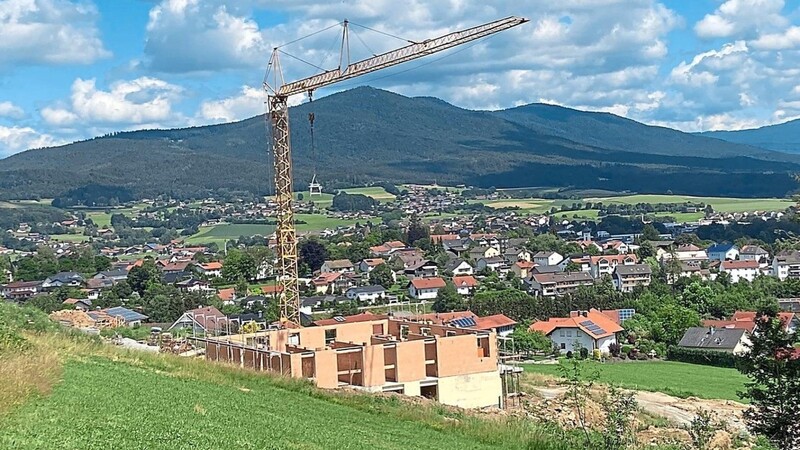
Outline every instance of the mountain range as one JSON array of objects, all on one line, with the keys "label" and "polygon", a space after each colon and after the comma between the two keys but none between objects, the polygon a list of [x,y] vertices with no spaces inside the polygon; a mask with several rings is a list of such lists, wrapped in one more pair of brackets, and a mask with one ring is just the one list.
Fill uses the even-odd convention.
[{"label": "mountain range", "polygon": [[[289,110],[296,188],[303,189],[314,172],[325,186],[343,186],[373,182],[461,184],[502,187],[552,186],[657,193],[753,197],[781,196],[797,188],[791,173],[800,171],[800,156],[749,145],[647,125],[606,113],[586,112],[552,105],[534,104],[498,111],[474,111],[456,107],[438,99],[427,97],[411,98],[369,87],[359,87],[296,106]],[[57,147],[26,151],[0,160],[0,196],[7,198],[53,197],[86,185],[119,186],[139,197],[167,193],[180,198],[197,197],[221,190],[269,194],[271,173],[267,148],[268,131],[263,115],[238,122],[181,129],[124,132]],[[308,115],[315,113],[313,149]]]},{"label": "mountain range", "polygon": [[784,152],[800,154],[800,119],[795,119],[784,123],[753,129],[734,131],[716,131],[701,133],[699,135],[720,139],[731,142],[756,146],[767,149]]}]

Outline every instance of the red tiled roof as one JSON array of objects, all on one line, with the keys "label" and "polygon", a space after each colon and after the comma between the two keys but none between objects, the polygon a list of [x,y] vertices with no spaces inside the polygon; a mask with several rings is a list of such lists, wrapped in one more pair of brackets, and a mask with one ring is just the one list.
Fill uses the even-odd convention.
[{"label": "red tiled roof", "polygon": [[590,260],[593,265],[597,265],[600,260],[605,260],[609,262],[615,261],[619,264],[624,263],[626,259],[631,259],[635,264],[638,260],[635,254],[619,254],[617,255],[608,255],[592,256]]},{"label": "red tiled roof", "polygon": [[484,317],[479,317],[475,319],[477,326],[474,328],[481,330],[494,330],[500,327],[511,326],[516,325],[517,322],[502,314],[493,315]]},{"label": "red tiled roof", "polygon": [[741,260],[727,261],[728,260],[721,262],[721,268],[725,270],[744,269],[758,269],[759,265],[758,261],[752,260]]},{"label": "red tiled roof", "polygon": [[453,276],[453,282],[456,287],[477,287],[479,283],[475,277],[468,275],[461,276]]},{"label": "red tiled roof", "polygon": [[706,327],[724,328],[741,329],[747,330],[747,331],[752,333],[755,328],[755,322],[752,320],[703,320],[703,326]]},{"label": "red tiled roof", "polygon": [[411,282],[415,289],[425,289],[444,288],[446,285],[445,281],[441,278],[437,277],[430,278],[414,278]]},{"label": "red tiled roof", "polygon": [[537,265],[535,263],[523,260],[521,260],[516,262],[515,261],[515,265],[521,269],[531,269]]},{"label": "red tiled roof", "polygon": [[234,299],[235,297],[235,288],[226,288],[222,289],[219,289],[217,296],[223,301],[230,301]]},{"label": "red tiled roof", "polygon": [[341,274],[337,272],[325,272],[327,273],[322,273],[313,280],[312,283],[319,286],[327,285],[333,282],[341,276]]},{"label": "red tiled roof", "polygon": [[382,258],[367,258],[369,259],[365,259],[362,261],[368,265],[366,266],[375,267],[385,263],[385,260]]},{"label": "red tiled roof", "polygon": [[431,235],[430,238],[434,243],[439,243],[443,241],[457,240],[461,237],[457,234],[442,234],[440,235]]},{"label": "red tiled roof", "polygon": [[[541,321],[533,323],[529,328],[532,331],[538,331],[548,335],[558,328],[578,328],[596,339],[612,335],[623,330],[621,326],[614,322],[614,320],[597,310],[593,309],[588,311],[586,316],[581,316],[565,318],[552,318],[547,321]],[[598,335],[593,333],[585,326],[580,324],[587,320],[592,322],[604,330],[606,333]]]},{"label": "red tiled roof", "polygon": [[278,293],[283,292],[283,285],[279,285],[275,284],[277,285],[269,285],[261,286],[261,289],[262,293],[267,294],[274,294]]},{"label": "red tiled roof", "polygon": [[205,270],[219,270],[223,267],[221,262],[210,262],[208,263],[202,264],[201,267]]}]

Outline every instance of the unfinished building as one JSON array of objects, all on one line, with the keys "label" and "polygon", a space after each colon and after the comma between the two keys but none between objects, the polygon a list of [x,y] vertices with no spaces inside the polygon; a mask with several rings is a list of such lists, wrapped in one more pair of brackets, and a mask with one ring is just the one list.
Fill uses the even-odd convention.
[{"label": "unfinished building", "polygon": [[362,314],[316,322],[317,326],[305,328],[264,330],[252,333],[197,339],[199,345],[205,345],[207,360],[227,362],[254,369],[277,372],[293,377],[310,379],[321,388],[349,387],[374,392],[392,392],[431,398],[445,404],[467,408],[502,406],[504,394],[498,357],[497,338],[495,332],[464,329],[451,326],[402,321],[385,316]]}]

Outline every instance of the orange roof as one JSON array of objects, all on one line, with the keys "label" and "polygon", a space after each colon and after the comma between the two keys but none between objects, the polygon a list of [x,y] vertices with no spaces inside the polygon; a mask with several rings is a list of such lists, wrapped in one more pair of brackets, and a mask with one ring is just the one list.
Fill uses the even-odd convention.
[{"label": "orange roof", "polygon": [[345,323],[368,322],[366,321],[380,320],[388,318],[388,316],[382,315],[377,315],[370,312],[365,312],[358,314],[349,316],[345,316],[341,317],[345,320],[336,320],[335,318],[319,320],[314,322],[315,325],[320,326],[335,325]]},{"label": "orange roof", "polygon": [[65,300],[64,299],[63,304],[73,305],[79,302],[83,302],[86,303],[86,300],[71,298],[69,298]]},{"label": "orange roof", "polygon": [[341,276],[341,273],[335,272],[323,272],[312,281],[314,285],[327,285],[333,282]]},{"label": "orange roof", "polygon": [[755,322],[752,320],[703,320],[703,327],[729,328],[736,329],[744,329],[751,333],[755,328]]},{"label": "orange roof", "polygon": [[638,260],[635,254],[620,254],[616,255],[609,255],[591,256],[591,263],[594,265],[598,264],[599,261],[605,259],[610,263],[615,260],[618,264],[623,262],[627,259],[631,259],[635,264]]},{"label": "orange roof", "polygon": [[143,259],[139,259],[132,263],[127,266],[126,269],[128,271],[135,267],[142,267],[144,261]]},{"label": "orange roof", "polygon": [[369,259],[365,259],[362,261],[368,265],[368,266],[373,267],[380,265],[385,263],[385,260],[382,258],[367,258]]},{"label": "orange roof", "polygon": [[415,289],[425,289],[444,288],[446,285],[445,281],[441,278],[437,277],[430,278],[414,278],[411,282]]},{"label": "orange roof", "polygon": [[726,270],[741,269],[758,269],[759,265],[758,261],[752,260],[738,260],[734,261],[721,261],[721,268]]},{"label": "orange roof", "polygon": [[523,260],[519,260],[514,264],[521,269],[531,269],[537,265],[535,263]]},{"label": "orange roof", "polygon": [[502,314],[493,315],[484,317],[479,317],[475,319],[477,326],[474,328],[481,330],[491,330],[499,328],[499,327],[512,326],[517,324],[517,322]]},{"label": "orange roof", "polygon": [[261,289],[262,293],[267,294],[275,294],[281,292],[283,292],[283,285],[279,285],[275,284],[277,285],[267,285],[261,286]]},{"label": "orange roof", "polygon": [[461,276],[453,276],[453,282],[456,287],[477,287],[479,283],[475,277],[468,275]]},{"label": "orange roof", "polygon": [[458,234],[443,234],[439,235],[431,235],[430,238],[434,243],[439,243],[443,241],[446,241],[457,240],[461,238]]},{"label": "orange roof", "polygon": [[202,264],[201,267],[205,270],[218,270],[222,268],[222,263],[220,262],[208,262],[210,263]]},{"label": "orange roof", "polygon": [[235,297],[235,288],[225,288],[223,289],[219,289],[218,293],[218,297],[223,301],[230,301],[234,299]]},{"label": "orange roof", "polygon": [[[547,321],[541,321],[533,323],[529,328],[532,331],[538,331],[548,335],[558,328],[576,328],[580,329],[590,336],[593,336],[595,339],[609,336],[624,330],[621,326],[615,323],[613,319],[595,309],[586,312],[586,316],[580,315],[575,317],[561,318],[552,318]],[[583,322],[591,321],[605,332],[597,335],[589,330],[589,324],[584,325]]]}]

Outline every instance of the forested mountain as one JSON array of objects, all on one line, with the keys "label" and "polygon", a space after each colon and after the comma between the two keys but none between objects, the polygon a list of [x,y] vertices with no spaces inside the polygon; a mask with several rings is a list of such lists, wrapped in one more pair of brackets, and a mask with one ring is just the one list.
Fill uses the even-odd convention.
[{"label": "forested mountain", "polygon": [[720,139],[731,142],[752,145],[776,151],[798,154],[800,154],[800,119],[796,119],[785,123],[761,127],[762,128],[734,131],[719,131],[700,133],[700,135]]},{"label": "forested mountain", "polygon": [[[704,195],[781,196],[796,187],[789,173],[800,171],[800,157],[645,125],[610,114],[585,112],[554,106],[534,104],[502,111],[473,111],[461,109],[434,98],[411,98],[363,86],[290,109],[296,187],[303,188],[316,166],[319,180],[328,185],[354,184],[375,181],[479,185],[487,187],[558,186]],[[269,171],[264,116],[233,123],[184,129],[126,132],[54,148],[31,150],[0,160],[0,195],[7,198],[52,197],[88,184],[124,187],[138,197],[166,193],[183,198],[225,189],[268,194]],[[315,112],[316,151],[311,152],[308,113]]]}]

